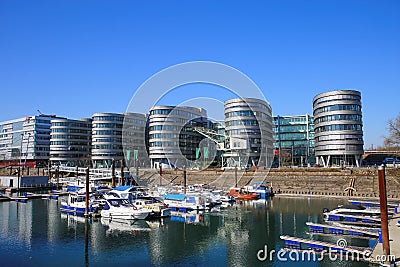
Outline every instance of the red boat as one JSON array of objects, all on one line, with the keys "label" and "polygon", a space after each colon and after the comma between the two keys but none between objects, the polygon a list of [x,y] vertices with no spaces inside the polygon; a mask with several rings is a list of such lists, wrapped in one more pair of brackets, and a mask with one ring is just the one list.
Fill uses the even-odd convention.
[{"label": "red boat", "polygon": [[255,193],[251,193],[243,191],[241,188],[231,188],[228,194],[230,196],[235,197],[236,200],[256,200],[260,198],[259,194]]}]

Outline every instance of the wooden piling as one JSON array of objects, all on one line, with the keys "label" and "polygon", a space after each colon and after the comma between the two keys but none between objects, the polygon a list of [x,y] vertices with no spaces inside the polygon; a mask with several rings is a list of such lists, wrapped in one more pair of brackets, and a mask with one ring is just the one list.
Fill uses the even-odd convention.
[{"label": "wooden piling", "polygon": [[85,184],[86,190],[85,207],[85,216],[88,216],[89,212],[89,167],[87,167],[86,170],[86,186]]},{"label": "wooden piling", "polygon": [[114,189],[116,185],[115,178],[115,161],[116,160],[112,159],[112,186]]},{"label": "wooden piling", "polygon": [[183,173],[184,187],[184,194],[186,194],[187,181],[186,172],[186,168],[187,167],[183,166]]},{"label": "wooden piling", "polygon": [[138,185],[139,175],[139,161],[140,160],[136,159],[136,178],[135,185]]},{"label": "wooden piling", "polygon": [[239,186],[238,185],[237,180],[237,166],[235,166],[235,187]]},{"label": "wooden piling", "polygon": [[382,239],[382,243],[383,251],[386,256],[390,255],[389,235],[388,224],[387,200],[386,183],[385,170],[385,166],[382,164],[378,169],[379,188],[380,204],[381,219]]},{"label": "wooden piling", "polygon": [[159,173],[160,177],[159,184],[161,187],[162,183],[162,164],[160,163],[159,169]]},{"label": "wooden piling", "polygon": [[124,167],[123,163],[124,164],[123,160],[120,160],[120,174],[121,172],[120,177],[120,185],[124,185]]},{"label": "wooden piling", "polygon": [[21,171],[21,169],[22,168],[18,167],[18,172],[17,187],[19,191],[20,185]]}]

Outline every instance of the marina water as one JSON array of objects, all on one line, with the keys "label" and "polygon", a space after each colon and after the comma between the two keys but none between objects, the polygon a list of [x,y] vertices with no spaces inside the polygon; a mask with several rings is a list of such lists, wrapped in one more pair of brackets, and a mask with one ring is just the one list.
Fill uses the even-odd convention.
[{"label": "marina water", "polygon": [[[0,202],[0,257],[2,266],[153,266],[293,266],[369,266],[364,262],[331,260],[327,257],[320,261],[292,261],[288,257],[286,261],[278,260],[276,255],[261,262],[257,257],[257,253],[265,248],[278,251],[284,244],[279,235],[287,235],[336,243],[340,236],[317,237],[308,235],[307,221],[323,223],[322,212],[323,208],[335,208],[339,204],[344,204],[348,201],[337,199],[294,198],[275,197],[271,199],[245,202],[239,203],[225,210],[201,214],[179,214],[163,220],[149,221],[138,221],[130,223],[99,219],[86,219],[60,213],[60,201],[52,200],[31,200],[26,203]],[[348,245],[371,246],[377,241],[359,240],[347,238]]]}]

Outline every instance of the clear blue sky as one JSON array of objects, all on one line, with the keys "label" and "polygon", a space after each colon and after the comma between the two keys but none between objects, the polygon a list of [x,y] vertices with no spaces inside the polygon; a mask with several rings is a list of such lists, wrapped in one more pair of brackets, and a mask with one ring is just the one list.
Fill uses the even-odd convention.
[{"label": "clear blue sky", "polygon": [[[134,92],[147,78],[166,67],[179,63],[196,60],[216,61],[229,65],[247,74],[263,91],[272,108],[275,115],[290,115],[312,113],[312,99],[317,93],[337,89],[356,89],[362,92],[365,140],[366,146],[381,144],[382,136],[386,134],[386,121],[400,113],[400,1],[308,1],[106,1],[36,1],[0,0],[0,81],[1,103],[0,121],[36,114],[38,109],[43,113],[64,116],[72,118],[89,117],[96,112],[124,112]],[[168,99],[173,104],[174,100],[183,101],[179,96]]]}]

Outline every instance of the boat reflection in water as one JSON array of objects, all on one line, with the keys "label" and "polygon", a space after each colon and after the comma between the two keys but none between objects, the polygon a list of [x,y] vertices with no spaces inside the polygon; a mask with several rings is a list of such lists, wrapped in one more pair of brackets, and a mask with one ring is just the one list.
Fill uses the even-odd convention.
[{"label": "boat reflection in water", "polygon": [[152,229],[147,221],[143,220],[133,220],[135,221],[129,220],[117,219],[101,218],[101,222],[104,227],[105,231],[106,229],[106,234],[111,234],[115,232],[130,232],[147,231],[151,231],[151,228]]},{"label": "boat reflection in water", "polygon": [[[44,200],[32,200],[27,203],[0,202],[0,255],[2,266],[57,266],[61,265],[80,266],[112,266],[116,265],[131,266],[275,266],[283,266],[276,257],[262,262],[257,259],[257,252],[267,246],[269,251],[273,250],[277,251],[285,245],[279,236],[284,235],[310,239],[309,228],[305,222],[323,223],[322,208],[327,207],[332,209],[340,204],[345,204],[345,200],[333,199],[309,199],[277,197],[271,200],[245,201],[218,212],[173,213],[172,217],[154,221],[136,220],[109,220],[102,218],[87,219],[60,213],[60,202]],[[337,266],[348,267],[369,266],[365,262],[332,262],[328,258],[322,262],[285,262],[284,266]],[[334,243],[338,237],[313,235],[312,239]],[[368,245],[369,240],[359,240],[352,242],[349,237],[348,243],[357,246]]]}]

